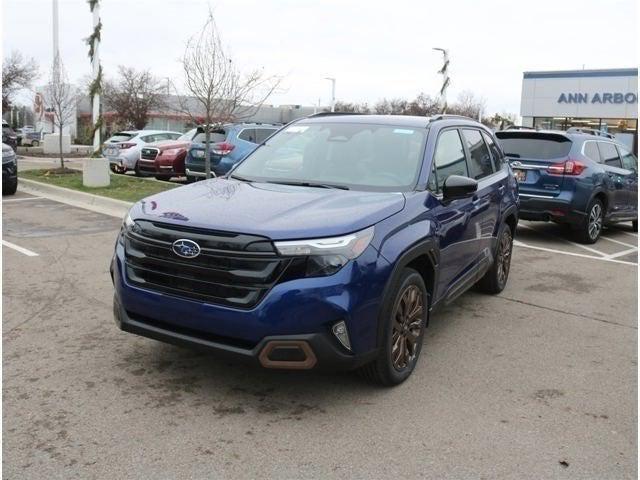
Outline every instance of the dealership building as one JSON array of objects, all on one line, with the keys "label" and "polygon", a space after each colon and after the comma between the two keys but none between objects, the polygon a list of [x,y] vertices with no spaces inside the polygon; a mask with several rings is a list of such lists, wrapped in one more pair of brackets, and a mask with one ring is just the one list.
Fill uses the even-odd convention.
[{"label": "dealership building", "polygon": [[538,128],[566,130],[571,127],[590,128],[613,134],[618,141],[629,146],[637,153],[638,133],[638,68],[617,69],[523,72],[521,107],[522,125]]}]

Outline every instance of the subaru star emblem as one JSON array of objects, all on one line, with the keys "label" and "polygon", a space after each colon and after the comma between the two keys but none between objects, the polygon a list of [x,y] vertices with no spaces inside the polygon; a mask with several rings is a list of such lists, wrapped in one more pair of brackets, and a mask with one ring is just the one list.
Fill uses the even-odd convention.
[{"label": "subaru star emblem", "polygon": [[191,240],[185,239],[177,239],[172,245],[172,249],[175,254],[181,257],[186,258],[195,258],[200,254],[201,250],[200,246],[195,242]]}]

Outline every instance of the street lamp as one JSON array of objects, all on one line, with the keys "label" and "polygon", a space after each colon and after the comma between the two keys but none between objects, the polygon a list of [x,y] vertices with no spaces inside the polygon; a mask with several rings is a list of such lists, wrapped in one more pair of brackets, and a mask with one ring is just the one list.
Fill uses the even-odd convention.
[{"label": "street lamp", "polygon": [[325,77],[324,79],[332,82],[332,86],[331,105],[331,110],[329,111],[334,112],[335,110],[335,89],[336,79],[332,77]]},{"label": "street lamp", "polygon": [[441,48],[434,48],[432,50],[441,51],[443,55],[443,67],[437,72],[443,76],[443,83],[440,92],[442,103],[442,113],[446,113],[447,108],[446,91],[450,83],[450,79],[448,73],[449,59],[448,50]]}]

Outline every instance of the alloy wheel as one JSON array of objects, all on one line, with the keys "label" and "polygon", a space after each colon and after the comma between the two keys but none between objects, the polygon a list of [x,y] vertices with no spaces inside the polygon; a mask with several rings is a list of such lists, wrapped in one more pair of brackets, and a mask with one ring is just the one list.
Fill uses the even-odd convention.
[{"label": "alloy wheel", "polygon": [[508,229],[503,232],[501,238],[498,253],[496,260],[497,264],[497,278],[500,285],[504,285],[507,279],[510,267],[512,248],[512,238],[509,230]]},{"label": "alloy wheel", "polygon": [[602,208],[599,203],[595,203],[590,211],[588,221],[588,232],[590,239],[595,240],[598,236],[602,228],[603,219],[602,218]]},{"label": "alloy wheel", "polygon": [[396,370],[400,371],[406,368],[415,360],[419,347],[418,341],[421,337],[425,304],[422,291],[415,285],[409,285],[402,293],[393,313],[392,352],[392,357],[393,365]]}]

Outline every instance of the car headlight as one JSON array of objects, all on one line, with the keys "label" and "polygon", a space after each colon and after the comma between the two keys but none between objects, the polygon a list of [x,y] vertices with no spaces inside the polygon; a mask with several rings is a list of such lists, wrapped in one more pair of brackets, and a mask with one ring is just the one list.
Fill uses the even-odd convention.
[{"label": "car headlight", "polygon": [[330,275],[340,270],[348,261],[356,258],[361,255],[370,243],[374,235],[374,227],[372,226],[358,232],[338,237],[274,242],[277,251],[281,256],[307,257],[305,272],[306,276]]},{"label": "car headlight", "polygon": [[180,154],[182,150],[183,149],[177,148],[173,148],[175,149],[169,149],[162,152],[161,151],[161,155],[174,156],[176,156]]},{"label": "car headlight", "polygon": [[120,244],[124,245],[124,237],[125,233],[131,231],[136,227],[136,223],[132,219],[129,212],[128,212],[123,219],[123,220],[118,238]]},{"label": "car headlight", "polygon": [[203,150],[197,149],[191,151],[191,155],[195,158],[204,158],[205,156],[205,151]]}]

